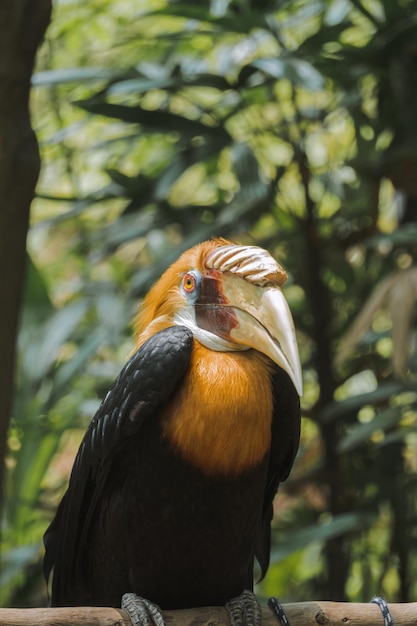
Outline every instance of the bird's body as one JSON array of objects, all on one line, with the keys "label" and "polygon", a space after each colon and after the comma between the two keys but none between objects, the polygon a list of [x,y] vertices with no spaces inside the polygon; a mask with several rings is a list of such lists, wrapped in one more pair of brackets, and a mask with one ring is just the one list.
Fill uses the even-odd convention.
[{"label": "bird's body", "polygon": [[[264,574],[268,565],[272,501],[279,483],[288,476],[299,442],[299,397],[288,374],[270,356],[240,342],[231,350],[232,330],[241,328],[241,310],[230,307],[228,294],[220,288],[219,269],[209,267],[210,281],[205,285],[204,260],[230,244],[216,240],[190,250],[162,278],[148,296],[137,324],[136,351],[108,394],[86,434],[75,462],[68,490],[45,537],[46,551],[45,570],[55,566],[52,594],[53,605],[119,605],[122,594],[133,591],[168,609],[222,604],[245,589],[252,589],[254,556],[258,558]],[[190,283],[201,273],[198,295],[194,295],[195,285]],[[184,309],[190,293],[193,299]],[[163,297],[155,298],[158,288]],[[191,309],[196,316],[190,321]]]},{"label": "bird's body", "polygon": [[[147,445],[129,445],[125,457],[116,474],[121,490],[112,480],[112,489],[103,499],[100,517],[107,522],[94,532],[90,551],[99,558],[91,565],[94,571],[92,597],[84,599],[82,604],[110,604],[118,606],[124,592],[134,590],[162,607],[171,609],[195,606],[221,605],[244,589],[252,587],[252,569],[254,544],[261,522],[260,515],[262,495],[256,487],[266,479],[266,461],[240,475],[231,477],[208,476],[198,469],[193,468],[178,455],[162,435],[158,423],[150,420],[143,431],[147,443],[155,443],[155,451]],[[152,490],[144,489],[145,484],[152,485]],[[102,546],[109,546],[107,551],[102,551]]]}]

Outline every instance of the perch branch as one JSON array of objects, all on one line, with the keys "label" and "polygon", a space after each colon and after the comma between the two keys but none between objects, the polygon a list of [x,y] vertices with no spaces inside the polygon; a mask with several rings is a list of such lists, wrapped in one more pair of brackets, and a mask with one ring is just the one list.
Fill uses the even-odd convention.
[{"label": "perch branch", "polygon": [[[69,608],[15,609],[0,609],[0,626],[132,626],[126,612],[120,609],[97,607],[73,607]],[[291,626],[384,626],[384,621],[379,607],[374,604],[346,603],[312,601],[314,602],[291,603],[283,605]],[[230,626],[225,609],[221,607],[205,607],[199,608],[164,612],[166,626]],[[417,602],[400,604],[388,604],[395,626],[417,626]],[[269,608],[263,606],[263,626],[278,626],[277,619]]]}]

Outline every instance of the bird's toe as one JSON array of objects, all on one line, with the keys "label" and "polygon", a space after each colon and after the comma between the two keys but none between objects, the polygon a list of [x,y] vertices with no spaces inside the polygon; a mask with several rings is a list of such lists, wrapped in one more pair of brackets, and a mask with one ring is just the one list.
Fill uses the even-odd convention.
[{"label": "bird's toe", "polygon": [[134,593],[125,593],[122,598],[121,608],[127,612],[129,616],[133,626],[165,626],[164,619],[160,607],[146,599],[139,596]]},{"label": "bird's toe", "polygon": [[261,626],[262,620],[262,612],[258,601],[254,593],[248,590],[245,590],[238,596],[228,601],[225,605],[226,610],[228,614],[231,626]]}]

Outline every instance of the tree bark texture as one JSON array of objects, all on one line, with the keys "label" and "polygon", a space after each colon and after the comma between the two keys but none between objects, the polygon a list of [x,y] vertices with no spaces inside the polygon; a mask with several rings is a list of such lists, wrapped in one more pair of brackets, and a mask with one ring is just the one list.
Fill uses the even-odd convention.
[{"label": "tree bark texture", "polygon": [[[0,626],[131,626],[130,620],[126,612],[120,609],[97,607],[73,607],[71,608],[34,609],[0,609]],[[283,605],[291,626],[384,626],[384,619],[378,606],[374,604],[344,603],[313,601]],[[164,611],[164,618],[167,626],[230,626],[225,608],[220,607],[199,608],[173,611]],[[407,604],[388,604],[395,626],[417,626],[417,602]],[[270,608],[262,607],[262,626],[281,626]]]},{"label": "tree bark texture", "polygon": [[0,504],[4,479],[4,461],[6,450],[7,431],[9,424],[12,401],[16,338],[18,326],[19,312],[24,280],[26,240],[29,221],[29,211],[39,173],[40,163],[37,141],[30,122],[29,103],[31,77],[37,50],[42,40],[50,19],[51,9],[51,0],[1,0],[0,5],[0,292]]}]

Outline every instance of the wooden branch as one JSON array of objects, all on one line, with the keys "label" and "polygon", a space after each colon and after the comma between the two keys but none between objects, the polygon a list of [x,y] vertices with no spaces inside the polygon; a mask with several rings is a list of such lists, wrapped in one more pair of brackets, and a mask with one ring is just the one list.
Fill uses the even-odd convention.
[{"label": "wooden branch", "polygon": [[[72,608],[12,609],[0,609],[0,626],[132,626],[127,613],[120,609],[96,607],[76,607]],[[315,602],[292,603],[283,605],[291,626],[385,626],[380,608],[376,604],[344,603],[313,601]],[[163,612],[167,626],[230,626],[224,607],[205,607],[200,608]],[[413,603],[396,604],[388,604],[395,626],[417,626],[417,602]],[[278,620],[269,608],[263,606],[263,626],[280,626]]]}]

